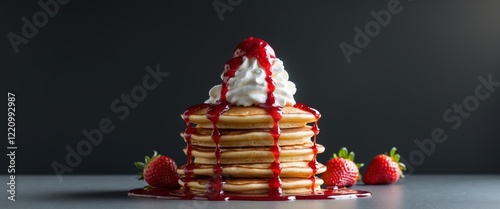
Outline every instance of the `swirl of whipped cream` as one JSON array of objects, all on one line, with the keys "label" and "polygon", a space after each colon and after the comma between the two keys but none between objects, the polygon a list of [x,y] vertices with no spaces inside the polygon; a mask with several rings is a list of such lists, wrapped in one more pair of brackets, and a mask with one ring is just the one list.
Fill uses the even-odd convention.
[{"label": "swirl of whipped cream", "polygon": [[[263,67],[261,66],[256,58],[250,58],[246,56],[243,56],[243,62],[236,71],[235,76],[228,80],[228,91],[226,95],[226,98],[229,103],[239,106],[248,106],[262,104],[266,103],[268,91],[268,86],[266,80],[266,73]],[[296,103],[293,96],[296,92],[296,87],[294,83],[288,80],[289,76],[285,69],[282,61],[277,58],[271,68],[272,74],[272,78],[275,83],[276,88],[273,94],[275,98],[275,105],[283,107],[286,106],[292,106]],[[221,92],[221,85],[220,84],[211,88],[209,94],[210,98],[204,102],[206,103],[214,104],[219,101]],[[224,79],[222,74],[220,79]]]}]

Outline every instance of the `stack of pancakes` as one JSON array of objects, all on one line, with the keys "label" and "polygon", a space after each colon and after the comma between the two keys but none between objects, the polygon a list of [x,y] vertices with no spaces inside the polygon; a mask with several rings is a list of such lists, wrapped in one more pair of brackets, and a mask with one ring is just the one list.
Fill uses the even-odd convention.
[{"label": "stack of pancakes", "polygon": [[[233,193],[268,193],[268,179],[274,177],[270,165],[275,160],[271,148],[275,140],[269,131],[273,126],[273,119],[264,108],[254,106],[246,107],[233,106],[221,115],[217,126],[222,135],[219,143],[222,153],[220,161],[224,178],[223,191]],[[313,170],[308,164],[314,158],[313,143],[310,139],[314,134],[309,125],[317,120],[313,114],[294,107],[287,106],[282,109],[282,117],[279,122],[281,133],[277,143],[281,148],[279,160],[282,166],[280,177],[282,181],[281,187],[284,193],[304,193],[311,192],[311,187],[318,191],[323,181],[319,178],[313,178]],[[191,135],[192,152],[194,167],[193,173],[187,185],[191,191],[206,192],[206,182],[214,175],[212,169],[216,163],[215,144],[211,136],[213,124],[206,116],[207,108],[203,108],[189,116],[189,121],[196,125],[196,132]],[[181,177],[180,183],[184,186],[185,176],[184,169],[186,165],[182,165],[177,171]],[[323,173],[327,168],[318,162],[317,174]],[[317,153],[323,153],[325,148],[317,143]],[[186,136],[183,132],[181,136],[186,140]],[[184,149],[185,154],[188,149]]]}]

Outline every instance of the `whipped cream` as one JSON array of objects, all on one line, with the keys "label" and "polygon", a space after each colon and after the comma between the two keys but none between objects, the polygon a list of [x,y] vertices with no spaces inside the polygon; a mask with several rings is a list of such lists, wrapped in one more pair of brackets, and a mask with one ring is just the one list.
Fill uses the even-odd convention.
[{"label": "whipped cream", "polygon": [[[238,68],[234,76],[228,80],[228,91],[226,95],[227,101],[231,104],[239,106],[248,106],[262,104],[266,103],[268,91],[268,86],[266,80],[266,73],[263,67],[259,63],[257,59],[252,57],[243,56],[243,63]],[[280,59],[276,58],[271,68],[272,74],[272,78],[275,84],[276,88],[273,94],[275,98],[275,102],[274,105],[283,107],[286,106],[291,106],[296,103],[293,96],[296,92],[296,87],[294,83],[288,80],[289,76],[287,72],[284,68],[283,62]],[[219,100],[221,96],[221,90],[222,86],[220,84],[211,88],[209,94],[210,98],[204,103],[216,104]],[[222,74],[220,79],[224,79]]]}]

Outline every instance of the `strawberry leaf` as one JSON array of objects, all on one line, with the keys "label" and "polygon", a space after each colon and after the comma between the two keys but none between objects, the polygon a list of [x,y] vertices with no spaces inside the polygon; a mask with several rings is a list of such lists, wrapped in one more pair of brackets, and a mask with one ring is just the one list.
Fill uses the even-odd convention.
[{"label": "strawberry leaf", "polygon": [[350,152],[347,159],[354,162],[355,153],[354,152]]},{"label": "strawberry leaf", "polygon": [[398,164],[400,168],[402,171],[406,171],[406,167],[405,164],[404,164],[401,162],[398,163]]},{"label": "strawberry leaf", "polygon": [[340,149],[339,151],[339,155],[342,159],[343,158],[347,159],[348,157],[348,151],[346,147],[344,147]]},{"label": "strawberry leaf", "polygon": [[144,180],[143,172],[140,172],[136,174],[138,175],[137,178],[139,180]]},{"label": "strawberry leaf", "polygon": [[157,157],[160,156],[157,152],[158,151],[154,151],[154,153],[152,157],[150,158],[153,159]]},{"label": "strawberry leaf", "polygon": [[145,165],[145,163],[141,162],[134,162],[135,167],[139,169],[144,169]]},{"label": "strawberry leaf", "polygon": [[397,148],[396,147],[392,147],[390,151],[390,156],[392,159],[395,154],[397,150]]},{"label": "strawberry leaf", "polygon": [[392,158],[396,163],[399,163],[400,157],[400,155],[399,154],[395,154]]},{"label": "strawberry leaf", "polygon": [[364,163],[355,163],[358,169],[364,166]]}]

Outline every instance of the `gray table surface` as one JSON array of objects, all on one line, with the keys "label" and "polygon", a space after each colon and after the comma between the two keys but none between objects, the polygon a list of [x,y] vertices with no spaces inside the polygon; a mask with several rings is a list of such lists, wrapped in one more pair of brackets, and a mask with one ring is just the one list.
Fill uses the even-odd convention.
[{"label": "gray table surface", "polygon": [[134,176],[124,175],[116,175],[64,176],[62,183],[53,175],[42,176],[16,176],[16,202],[7,200],[7,176],[1,176],[3,193],[0,203],[0,208],[35,208],[39,209],[50,208],[118,208],[122,209],[129,208],[167,208],[190,209],[236,208],[240,209],[249,208],[255,209],[259,208],[284,208],[288,209],[303,208],[340,208],[344,209],[357,208],[381,208],[385,209],[398,208],[451,208],[455,209],[462,208],[500,208],[500,175],[411,175],[394,185],[366,186],[361,183],[353,188],[372,192],[372,197],[335,200],[317,200],[277,201],[231,201],[225,202],[194,200],[169,200],[128,197],[127,190],[142,187],[145,183],[135,180]]}]

